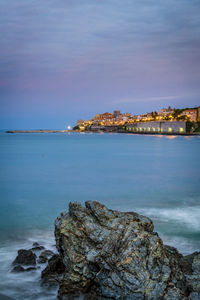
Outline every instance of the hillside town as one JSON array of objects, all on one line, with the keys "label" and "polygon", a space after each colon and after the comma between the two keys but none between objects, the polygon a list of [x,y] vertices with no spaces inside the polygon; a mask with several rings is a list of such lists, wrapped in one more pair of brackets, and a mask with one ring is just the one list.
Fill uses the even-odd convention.
[{"label": "hillside town", "polygon": [[106,112],[102,114],[97,114],[90,120],[78,120],[74,130],[85,131],[127,131],[145,133],[143,132],[156,133],[191,133],[195,131],[198,131],[200,119],[200,106],[193,108],[176,109],[169,106],[168,108],[164,108],[158,111],[137,115],[133,115],[130,113],[122,113],[118,110],[113,111],[113,113]]}]

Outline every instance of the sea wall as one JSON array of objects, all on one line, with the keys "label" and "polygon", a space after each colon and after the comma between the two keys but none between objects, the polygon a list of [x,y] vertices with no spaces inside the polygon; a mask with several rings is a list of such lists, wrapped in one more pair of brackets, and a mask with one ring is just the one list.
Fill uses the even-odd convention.
[{"label": "sea wall", "polygon": [[186,122],[180,121],[166,121],[160,122],[157,121],[153,122],[139,122],[131,124],[129,124],[126,126],[126,130],[129,132],[140,133],[159,133],[174,134],[172,133],[179,134],[185,134],[186,132]]}]

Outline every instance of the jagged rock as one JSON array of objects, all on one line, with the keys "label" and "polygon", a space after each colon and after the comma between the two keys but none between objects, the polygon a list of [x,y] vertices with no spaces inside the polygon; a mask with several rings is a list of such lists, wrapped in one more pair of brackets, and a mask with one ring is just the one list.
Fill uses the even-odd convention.
[{"label": "jagged rock", "polygon": [[35,242],[31,245],[34,247],[40,246],[41,245],[37,242]]},{"label": "jagged rock", "polygon": [[42,256],[40,255],[37,262],[40,264],[43,264],[47,262],[48,260],[48,258],[44,256]]},{"label": "jagged rock", "polygon": [[24,272],[25,270],[21,265],[18,265],[14,266],[14,267],[11,272],[14,273]]},{"label": "jagged rock", "polygon": [[42,255],[47,257],[55,255],[54,254],[54,252],[50,250],[45,250],[41,252],[41,256]]},{"label": "jagged rock", "polygon": [[35,267],[31,267],[25,268],[20,265],[16,265],[12,270],[11,272],[14,273],[25,272],[27,272],[32,271],[37,269]]},{"label": "jagged rock", "polygon": [[[97,202],[88,201],[85,208],[78,203],[70,203],[68,214],[63,213],[55,220],[55,235],[57,248],[65,266],[65,270],[64,275],[60,283],[58,295],[59,299],[68,299],[68,295],[80,293],[88,293],[88,299],[121,299],[132,300],[136,299],[157,300],[161,299],[170,300],[187,299],[192,290],[187,285],[187,281],[182,269],[180,261],[182,257],[175,248],[169,246],[165,246],[156,232],[153,232],[154,227],[152,221],[148,218],[133,212],[119,212],[107,209],[105,206]],[[198,270],[198,261],[194,267]]]},{"label": "jagged rock", "polygon": [[41,275],[42,279],[42,283],[48,285],[57,285],[60,279],[61,275],[64,272],[65,268],[62,260],[60,256],[56,254],[55,254],[48,260],[48,264],[47,267],[43,270]]},{"label": "jagged rock", "polygon": [[40,245],[39,243],[35,242],[34,242],[32,246],[31,250],[36,251],[40,251],[45,249],[45,247]]},{"label": "jagged rock", "polygon": [[46,263],[47,262],[49,257],[53,256],[55,254],[50,250],[45,250],[43,251],[42,251],[39,257],[38,262],[38,263],[43,264],[41,263]]},{"label": "jagged rock", "polygon": [[19,264],[26,265],[35,265],[36,263],[36,256],[31,250],[27,250],[22,249],[18,250],[18,255],[13,262],[13,265]]},{"label": "jagged rock", "polygon": [[27,272],[31,271],[35,271],[37,269],[34,267],[29,267],[23,270]]},{"label": "jagged rock", "polygon": [[190,294],[189,299],[192,300],[200,300],[200,252],[195,252],[191,254],[183,257],[183,261],[185,265],[186,263],[187,268],[185,268],[186,277],[187,285],[190,291]]}]

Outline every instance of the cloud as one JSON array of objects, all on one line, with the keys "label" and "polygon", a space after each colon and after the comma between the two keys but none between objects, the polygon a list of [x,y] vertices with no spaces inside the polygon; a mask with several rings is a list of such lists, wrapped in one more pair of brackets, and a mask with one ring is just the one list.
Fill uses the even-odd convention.
[{"label": "cloud", "polygon": [[114,101],[113,102],[117,104],[124,103],[122,104],[127,103],[137,103],[138,101],[141,102],[147,102],[156,101],[160,101],[160,102],[164,100],[165,102],[165,100],[169,101],[183,98],[183,96],[179,96],[173,95],[175,96],[169,95],[171,96],[159,96],[149,97],[139,98],[141,97],[135,98],[121,98]]},{"label": "cloud", "polygon": [[[91,100],[94,107],[99,106],[100,97],[102,103],[117,101],[124,101],[128,104],[137,104],[153,101],[175,101],[171,98],[181,94],[186,101],[190,101],[193,94],[199,94],[200,90],[200,18],[199,20],[200,6],[199,0],[157,0],[101,0],[70,0],[66,1],[44,0],[22,0],[14,1],[0,0],[1,4],[0,17],[0,37],[1,41],[0,54],[0,102],[5,102],[10,96],[19,105],[22,93],[26,93],[31,95],[34,91],[42,101],[47,101],[43,97],[44,93],[50,97],[53,92],[66,98],[66,107],[70,107],[72,99],[79,99],[79,109],[90,108]],[[55,97],[55,103],[60,100]],[[182,101],[180,96],[176,101]]]}]

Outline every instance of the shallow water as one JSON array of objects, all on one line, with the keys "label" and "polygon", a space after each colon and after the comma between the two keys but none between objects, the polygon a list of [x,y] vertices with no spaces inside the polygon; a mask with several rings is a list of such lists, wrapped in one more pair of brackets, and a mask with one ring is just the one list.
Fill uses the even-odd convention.
[{"label": "shallow water", "polygon": [[46,290],[39,285],[40,270],[26,274],[13,274],[9,273],[11,263],[14,259],[19,248],[30,248],[34,241],[39,241],[48,248],[54,247],[53,231],[54,221],[61,211],[67,210],[69,201],[78,201],[82,203],[87,200],[99,200],[111,208],[126,211],[136,211],[152,218],[156,229],[166,243],[176,247],[184,254],[200,249],[200,162],[199,158],[200,148],[200,137],[126,135],[126,134],[11,134],[0,133],[0,140],[0,289],[1,293],[17,299],[56,299],[56,290]]}]

